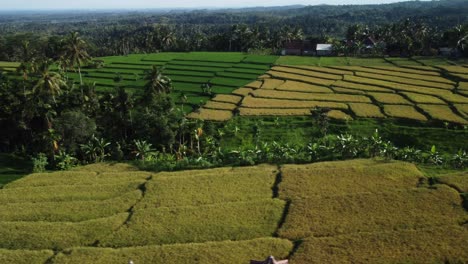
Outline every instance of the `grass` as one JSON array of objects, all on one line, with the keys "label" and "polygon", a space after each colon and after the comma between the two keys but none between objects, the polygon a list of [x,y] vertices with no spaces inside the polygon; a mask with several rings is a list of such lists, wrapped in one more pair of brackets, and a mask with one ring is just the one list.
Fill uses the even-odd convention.
[{"label": "grass", "polygon": [[434,227],[444,225],[456,225],[468,220],[468,216],[462,206],[452,206],[462,204],[458,192],[446,186],[438,186],[437,189],[429,189],[425,188],[401,190],[392,190],[387,192],[348,194],[354,192],[350,188],[349,192],[339,193],[329,197],[321,196],[304,199],[295,199],[291,204],[287,218],[279,233],[281,237],[292,239],[299,239],[309,237],[337,236],[343,234],[392,230],[410,230]]},{"label": "grass", "polygon": [[268,64],[272,64],[276,62],[278,60],[279,56],[275,56],[257,55],[249,55],[245,57],[245,59],[241,62],[248,63],[253,63]]},{"label": "grass", "polygon": [[105,200],[89,201],[36,202],[16,203],[6,203],[0,205],[0,209],[2,213],[0,216],[0,221],[20,221],[37,222],[41,221],[48,222],[77,222],[106,217],[125,212],[137,202],[141,197],[141,191],[131,191],[115,198]]},{"label": "grass", "polygon": [[297,263],[306,263],[310,264],[317,263],[323,264],[328,263],[380,263],[384,264],[397,263],[464,263],[468,257],[468,251],[466,251],[466,242],[468,239],[468,233],[465,228],[458,226],[442,226],[424,230],[414,230],[394,231],[366,233],[359,233],[334,237],[312,238],[305,239],[290,261],[292,264]]},{"label": "grass", "polygon": [[306,65],[319,66],[320,64],[320,57],[315,57],[297,56],[280,56],[278,60],[277,59],[276,64],[281,65]]},{"label": "grass", "polygon": [[[235,202],[259,200],[267,199],[272,197],[272,189],[278,172],[274,166],[266,166],[264,167],[250,167],[230,169],[228,168],[205,170],[200,173],[194,173],[186,172],[182,175],[169,174],[168,176],[162,176],[156,177],[149,181],[145,188],[147,193],[137,207],[139,209],[163,207],[169,207],[193,205],[193,206],[231,202]],[[217,195],[206,195],[214,192]]]},{"label": "grass", "polygon": [[189,118],[205,120],[218,121],[226,121],[232,118],[234,116],[233,115],[232,111],[206,108],[202,108],[189,114],[188,115]]},{"label": "grass", "polygon": [[349,105],[351,110],[356,116],[366,118],[383,118],[385,117],[378,106],[372,104],[354,103],[350,103]]},{"label": "grass", "polygon": [[62,249],[74,246],[88,246],[93,244],[99,239],[108,235],[119,228],[125,221],[128,217],[128,213],[123,213],[107,218],[96,219],[77,223],[65,222],[0,222],[0,247],[8,249]]},{"label": "grass", "polygon": [[390,117],[397,118],[408,119],[412,119],[420,121],[427,121],[428,119],[422,114],[417,111],[413,106],[405,105],[384,105],[383,109],[384,109],[385,114]]},{"label": "grass", "polygon": [[32,251],[28,250],[12,250],[0,249],[0,262],[7,263],[23,264],[40,263],[45,263],[49,258],[53,256],[54,252],[51,250]]},{"label": "grass", "polygon": [[0,189],[6,184],[21,178],[27,174],[28,174],[32,167],[31,163],[23,158],[18,157],[14,155],[8,154],[0,153]]},{"label": "grass", "polygon": [[60,264],[77,263],[127,263],[130,259],[137,263],[172,264],[176,264],[192,262],[201,263],[213,263],[232,264],[247,263],[252,259],[257,259],[261,260],[270,255],[280,258],[286,258],[293,246],[293,244],[288,240],[276,238],[258,238],[258,239],[239,241],[228,241],[186,244],[180,244],[156,246],[135,247],[115,249],[107,248],[72,248],[65,253],[61,253],[54,259],[54,263]]},{"label": "grass", "polygon": [[285,204],[282,200],[270,200],[247,202],[198,206],[177,207],[171,208],[164,207],[152,209],[136,210],[128,224],[111,235],[101,240],[103,246],[118,247],[151,245],[231,240],[244,240],[268,236],[272,236],[276,229],[281,218]]},{"label": "grass", "polygon": [[[305,165],[285,165],[282,169],[282,174],[283,178],[279,188],[280,197],[284,199],[304,199],[319,196],[330,196],[348,193],[376,193],[410,186],[415,188],[423,175],[413,164],[397,162],[380,162],[369,160],[353,160],[355,161],[335,162],[327,162]],[[334,181],[334,185],[329,183]]]}]

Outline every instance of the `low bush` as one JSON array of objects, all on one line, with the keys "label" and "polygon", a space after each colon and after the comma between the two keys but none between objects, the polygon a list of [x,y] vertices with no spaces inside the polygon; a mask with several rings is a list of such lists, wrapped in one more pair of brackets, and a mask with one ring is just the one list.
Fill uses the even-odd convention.
[{"label": "low bush", "polygon": [[285,258],[293,247],[292,243],[288,240],[276,238],[261,238],[257,239],[240,241],[230,241],[183,244],[136,247],[115,249],[107,248],[73,248],[61,253],[54,259],[54,263],[60,264],[77,263],[126,263],[131,260],[137,263],[172,264],[190,263],[194,262],[207,264],[211,263],[224,264],[232,264],[247,263],[252,259],[256,259],[261,260],[270,255],[280,258]]},{"label": "low bush", "polygon": [[280,200],[269,200],[262,201],[218,204],[213,205],[163,208],[136,210],[128,224],[113,234],[101,240],[103,246],[118,247],[152,245],[182,243],[233,240],[243,240],[269,236],[273,235],[282,216],[285,203]]}]

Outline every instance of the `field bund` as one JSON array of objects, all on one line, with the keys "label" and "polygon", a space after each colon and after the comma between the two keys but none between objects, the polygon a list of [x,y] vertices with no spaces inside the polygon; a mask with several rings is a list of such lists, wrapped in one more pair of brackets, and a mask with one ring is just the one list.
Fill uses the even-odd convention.
[{"label": "field bund", "polygon": [[365,160],[278,166],[266,165],[247,167],[154,173],[139,171],[126,164],[96,164],[65,172],[32,174],[4,186],[0,191],[0,261],[8,263],[127,263],[130,259],[137,263],[222,263],[231,264],[248,263],[250,259],[263,259],[270,255],[280,258],[289,258],[292,263],[437,263],[441,262],[462,263],[468,259],[466,248],[468,212],[463,208],[463,197],[467,191],[468,179],[466,172],[442,176],[429,185],[423,174],[413,165],[408,163]]}]

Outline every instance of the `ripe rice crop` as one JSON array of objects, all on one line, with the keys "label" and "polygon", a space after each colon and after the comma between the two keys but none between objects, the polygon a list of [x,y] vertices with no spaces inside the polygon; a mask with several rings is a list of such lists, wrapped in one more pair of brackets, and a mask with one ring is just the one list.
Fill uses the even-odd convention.
[{"label": "ripe rice crop", "polygon": [[466,249],[466,242],[468,239],[468,233],[464,227],[454,226],[444,226],[423,230],[413,230],[361,233],[333,237],[313,238],[306,238],[291,259],[291,263],[323,264],[346,263],[464,263],[468,258],[468,252]]},{"label": "ripe rice crop", "polygon": [[141,191],[136,190],[111,199],[92,201],[94,200],[86,201],[37,202],[17,203],[8,203],[0,205],[0,209],[2,213],[0,216],[0,221],[28,221],[67,222],[77,222],[106,217],[125,212],[135,204],[142,196]]},{"label": "ripe rice crop", "polygon": [[275,232],[284,210],[285,202],[277,199],[270,199],[262,201],[232,203],[197,206],[178,207],[170,208],[164,207],[153,209],[136,210],[127,225],[123,227],[106,238],[101,239],[102,246],[118,247],[186,243],[231,240],[244,240],[270,236]]},{"label": "ripe rice crop", "polygon": [[380,110],[381,109],[377,106],[372,104],[354,103],[350,103],[349,105],[351,110],[355,115],[359,117],[370,118],[383,118],[385,117]]},{"label": "ripe rice crop", "polygon": [[466,118],[468,118],[468,104],[456,104],[454,105],[455,107],[458,111],[460,113]]},{"label": "ripe rice crop", "polygon": [[292,80],[321,85],[325,86],[329,86],[335,82],[335,80],[324,79],[313,77],[296,74],[273,71],[269,70],[267,73],[274,77],[279,79]]},{"label": "ripe rice crop", "polygon": [[284,80],[274,79],[273,79],[268,78],[263,80],[263,83],[261,87],[263,89],[275,89],[284,83],[286,82]]},{"label": "ripe rice crop", "polygon": [[237,105],[229,103],[219,102],[213,101],[209,101],[202,107],[210,109],[228,110],[232,111],[233,110],[237,107]]},{"label": "ripe rice crop", "polygon": [[306,108],[310,109],[316,107],[323,107],[337,109],[345,109],[343,110],[349,109],[347,105],[343,103],[328,102],[316,101],[304,101],[294,100],[276,99],[258,98],[250,96],[246,96],[242,102],[242,107],[255,108],[281,108],[285,109],[302,108]]},{"label": "ripe rice crop", "polygon": [[[151,176],[151,173],[143,172],[130,172],[113,173],[103,172],[99,174],[93,171],[88,172],[78,171],[59,171],[61,172],[45,173],[39,173],[31,174],[9,184],[4,187],[5,189],[23,187],[33,187],[65,185],[82,185],[115,184],[131,181],[138,181],[142,183]],[[104,167],[103,165],[98,167]]]},{"label": "ripe rice crop", "polygon": [[230,119],[234,116],[233,115],[232,111],[223,110],[219,110],[204,108],[202,108],[197,111],[191,113],[187,116],[190,118],[205,120],[220,121],[225,121]]},{"label": "ripe rice crop", "polygon": [[215,263],[232,264],[247,263],[252,259],[265,259],[266,256],[273,255],[277,258],[286,258],[294,246],[289,240],[277,238],[258,238],[258,239],[238,241],[229,241],[198,243],[182,244],[155,246],[134,247],[114,249],[110,248],[73,248],[67,253],[60,253],[54,259],[54,263],[61,264],[84,263],[102,264],[115,263],[127,263],[130,259],[136,263],[171,264],[178,264],[196,261],[196,263]]},{"label": "ripe rice crop", "polygon": [[468,74],[452,73],[450,73],[451,75],[464,80],[464,81],[468,81]]},{"label": "ripe rice crop", "polygon": [[247,96],[254,90],[250,88],[240,88],[235,90],[232,93],[235,95],[243,96]]},{"label": "ripe rice crop", "polygon": [[317,93],[334,93],[331,89],[321,86],[294,81],[287,81],[280,85],[276,88],[277,90],[290,91],[308,92]]},{"label": "ripe rice crop", "polygon": [[[385,78],[391,78],[386,76],[393,76],[401,78],[405,78],[430,82],[435,82],[448,84],[452,85],[456,84],[452,81],[439,76],[431,76],[420,74],[391,71],[378,69],[365,67],[359,67],[355,70],[357,71],[365,73],[377,74],[381,75],[385,75]],[[412,80],[406,80],[409,82]],[[422,86],[426,86],[428,85],[424,85]],[[394,78],[397,79],[399,78]]]},{"label": "ripe rice crop", "polygon": [[459,86],[458,88],[462,90],[468,90],[468,82],[459,82]]},{"label": "ripe rice crop", "polygon": [[398,94],[392,93],[367,93],[374,98],[377,102],[387,104],[406,104],[411,105],[412,103],[405,99],[405,98]]},{"label": "ripe rice crop", "polygon": [[439,183],[445,184],[451,187],[456,189],[458,192],[463,193],[468,193],[468,171],[456,173],[444,175],[441,176],[436,178],[436,181]]},{"label": "ripe rice crop", "polygon": [[337,93],[352,94],[358,94],[365,95],[366,93],[364,91],[352,89],[336,87],[333,87],[332,90]]},{"label": "ripe rice crop", "polygon": [[337,81],[331,86],[334,87],[339,87],[348,89],[352,89],[360,91],[365,91],[384,92],[392,92],[392,90],[391,89],[383,88],[378,86],[372,85],[368,85],[357,83],[345,81]]},{"label": "ripe rice crop", "polygon": [[190,205],[197,206],[201,205],[222,203],[261,200],[265,200],[272,197],[272,190],[278,172],[274,166],[269,166],[258,169],[255,167],[248,167],[228,170],[224,169],[214,169],[202,171],[198,171],[192,174],[191,171],[187,171],[183,174],[177,175],[171,173],[158,175],[148,182],[146,186],[146,194],[143,200],[137,205],[137,209],[164,207],[186,206]]},{"label": "ripe rice crop", "polygon": [[441,75],[440,71],[434,68],[425,66],[407,66],[403,67],[387,66],[381,67],[383,66],[372,66],[369,68],[373,68],[386,71],[398,72],[402,73],[417,74],[424,75],[439,76]]},{"label": "ripe rice crop", "polygon": [[418,106],[431,116],[434,119],[438,120],[451,122],[463,124],[468,124],[467,120],[455,114],[448,106],[444,105],[419,104]]},{"label": "ripe rice crop", "polygon": [[310,70],[295,68],[280,66],[276,66],[271,68],[272,71],[290,73],[308,76],[315,77],[323,79],[338,80],[342,79],[342,76],[340,75],[331,74],[327,73],[323,73]]},{"label": "ripe rice crop", "polygon": [[5,263],[23,264],[40,263],[46,263],[48,259],[54,255],[54,251],[50,250],[33,251],[27,250],[12,250],[0,249],[0,262]]},{"label": "ripe rice crop", "polygon": [[348,70],[347,67],[325,67],[309,66],[298,65],[294,66],[289,66],[287,67],[300,69],[318,72],[331,74],[338,75],[351,75],[355,74],[353,72]]},{"label": "ripe rice crop", "polygon": [[0,222],[0,247],[10,249],[62,249],[74,246],[83,246],[92,244],[99,239],[108,235],[120,227],[125,222],[128,217],[128,212],[110,217],[91,220],[77,223],[65,222]]},{"label": "ripe rice crop", "polygon": [[241,117],[242,116],[306,116],[310,115],[310,109],[304,108],[287,108],[289,109],[281,108],[246,108],[242,107],[240,108],[239,108]]},{"label": "ripe rice crop", "polygon": [[340,102],[357,102],[370,103],[371,101],[369,98],[361,95],[337,94],[306,93],[298,92],[293,92],[259,89],[252,92],[253,96],[258,97],[267,98],[282,99],[305,100],[329,101]]},{"label": "ripe rice crop", "polygon": [[467,104],[468,102],[468,97],[457,94],[450,92],[446,91],[448,92],[443,92],[438,94],[434,94],[449,102],[454,103]]},{"label": "ripe rice crop", "polygon": [[126,181],[118,184],[82,185],[59,185],[39,187],[11,188],[0,190],[0,204],[7,203],[39,202],[50,202],[73,201],[100,200],[104,200],[119,196],[123,193],[135,190],[141,185],[141,181]]},{"label": "ripe rice crop", "polygon": [[386,66],[390,65],[385,59],[381,58],[367,58],[351,57],[347,57],[348,64],[352,66],[377,66],[381,65],[382,66]]},{"label": "ripe rice crop", "polygon": [[241,101],[242,97],[235,95],[229,95],[219,94],[221,95],[216,95],[213,99],[213,101],[224,102],[230,103],[237,104]]},{"label": "ripe rice crop", "polygon": [[434,96],[421,94],[408,92],[402,92],[402,94],[403,94],[409,98],[412,102],[419,104],[419,103],[438,104],[446,104],[444,101],[439,98]]},{"label": "ripe rice crop", "polygon": [[413,106],[405,105],[384,105],[384,111],[387,116],[395,118],[399,118],[412,119],[420,121],[427,121],[427,118],[416,110]]},{"label": "ripe rice crop", "polygon": [[285,165],[282,169],[282,181],[279,186],[280,199],[293,199],[291,200],[310,198],[318,196],[324,197],[329,196],[334,196],[342,194],[371,193],[379,193],[385,191],[390,191],[401,188],[416,187],[420,179],[423,175],[414,164],[398,162],[378,162],[370,160],[354,160],[350,161],[325,162],[303,165]]},{"label": "ripe rice crop", "polygon": [[406,77],[401,77],[393,76],[378,74],[363,72],[356,72],[356,75],[359,76],[372,79],[388,81],[397,83],[427,87],[450,90],[454,88],[453,81],[451,84],[447,83],[439,83],[441,82],[436,83],[435,81],[430,80],[430,77],[426,78],[428,81],[421,80],[409,79]]},{"label": "ripe rice crop", "polygon": [[339,120],[353,120],[353,118],[347,114],[339,110],[332,110],[328,112],[327,115],[329,118]]},{"label": "ripe rice crop", "polygon": [[294,240],[306,237],[313,237],[334,236],[352,233],[407,229],[418,229],[444,225],[455,225],[468,219],[467,215],[462,206],[452,206],[461,202],[458,192],[446,186],[439,186],[436,190],[427,188],[399,190],[378,193],[342,194],[326,197],[316,197],[305,199],[293,200],[284,224],[279,232],[279,236]]},{"label": "ripe rice crop", "polygon": [[259,80],[252,82],[244,86],[247,87],[256,89],[261,88],[261,87],[263,84],[263,82],[261,81],[257,81]]},{"label": "ripe rice crop", "polygon": [[452,73],[463,74],[468,74],[468,68],[460,66],[439,66],[439,68],[441,68],[448,72]]}]

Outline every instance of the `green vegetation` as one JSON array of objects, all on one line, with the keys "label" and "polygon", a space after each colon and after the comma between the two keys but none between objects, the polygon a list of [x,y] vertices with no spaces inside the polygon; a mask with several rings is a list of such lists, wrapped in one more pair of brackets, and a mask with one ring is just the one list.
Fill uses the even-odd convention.
[{"label": "green vegetation", "polygon": [[10,250],[0,249],[0,261],[7,263],[27,264],[34,263],[45,263],[54,254],[52,250],[33,251],[25,250]]},{"label": "green vegetation", "polygon": [[31,168],[31,164],[24,159],[13,155],[4,154],[0,153],[0,189],[3,185],[18,179],[29,173]]}]

